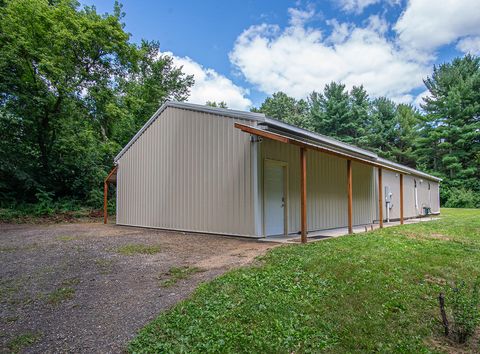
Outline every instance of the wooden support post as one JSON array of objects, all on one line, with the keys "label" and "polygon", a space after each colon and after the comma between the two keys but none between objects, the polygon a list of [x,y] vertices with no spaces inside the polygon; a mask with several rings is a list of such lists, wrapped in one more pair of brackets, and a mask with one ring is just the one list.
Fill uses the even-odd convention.
[{"label": "wooden support post", "polygon": [[403,192],[404,187],[403,182],[403,174],[400,174],[400,224],[404,224],[404,190]]},{"label": "wooden support post", "polygon": [[353,234],[353,230],[352,213],[353,215],[352,206],[352,162],[351,160],[347,160],[347,185],[348,205],[348,232],[349,234]]},{"label": "wooden support post", "polygon": [[306,197],[307,191],[306,178],[306,157],[307,149],[302,147],[300,150],[301,177],[301,242],[306,244],[307,240],[307,222],[306,207],[307,201],[306,202],[307,195]]},{"label": "wooden support post", "polygon": [[379,167],[378,170],[378,194],[379,206],[378,204],[379,210],[379,224],[380,228],[383,228],[383,188],[382,183],[382,168]]},{"label": "wooden support post", "polygon": [[107,224],[108,214],[107,200],[108,190],[108,182],[105,181],[104,184],[104,224]]}]

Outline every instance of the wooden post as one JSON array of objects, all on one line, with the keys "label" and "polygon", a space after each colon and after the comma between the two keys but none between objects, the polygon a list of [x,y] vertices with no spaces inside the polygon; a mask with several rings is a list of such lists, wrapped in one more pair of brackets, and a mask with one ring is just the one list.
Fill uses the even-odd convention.
[{"label": "wooden post", "polygon": [[403,193],[404,195],[403,186],[403,174],[400,174],[400,224],[404,224],[404,198]]},{"label": "wooden post", "polygon": [[380,167],[378,167],[378,188],[379,208],[379,224],[380,228],[383,228],[383,195],[382,176],[382,168]]},{"label": "wooden post", "polygon": [[347,185],[348,205],[348,232],[349,234],[353,234],[352,212],[352,162],[351,160],[347,160]]},{"label": "wooden post", "polygon": [[107,200],[108,190],[108,182],[105,181],[104,184],[104,224],[107,224],[108,214]]},{"label": "wooden post", "polygon": [[306,244],[307,240],[307,226],[306,205],[307,192],[306,181],[306,155],[307,149],[302,147],[300,150],[301,177],[301,242]]}]

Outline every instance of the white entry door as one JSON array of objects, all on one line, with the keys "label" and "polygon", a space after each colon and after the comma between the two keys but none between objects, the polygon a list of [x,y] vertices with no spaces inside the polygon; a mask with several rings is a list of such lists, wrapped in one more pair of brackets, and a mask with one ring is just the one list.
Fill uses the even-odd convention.
[{"label": "white entry door", "polygon": [[273,162],[266,161],[264,173],[264,188],[265,198],[264,202],[265,218],[265,233],[267,236],[272,235],[280,235],[285,233],[285,209],[286,205],[285,186],[285,165]]}]

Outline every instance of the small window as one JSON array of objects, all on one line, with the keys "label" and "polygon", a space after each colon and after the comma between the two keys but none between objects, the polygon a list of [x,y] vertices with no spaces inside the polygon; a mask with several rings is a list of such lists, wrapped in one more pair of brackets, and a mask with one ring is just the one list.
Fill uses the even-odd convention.
[{"label": "small window", "polygon": [[430,190],[430,183],[428,183],[428,190]]},{"label": "small window", "polygon": [[414,185],[415,189],[417,187],[417,183],[415,178],[414,180]]}]

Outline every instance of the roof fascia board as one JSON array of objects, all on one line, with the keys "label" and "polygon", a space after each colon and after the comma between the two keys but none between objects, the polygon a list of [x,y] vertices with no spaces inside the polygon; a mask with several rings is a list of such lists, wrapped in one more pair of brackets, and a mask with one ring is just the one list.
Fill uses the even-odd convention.
[{"label": "roof fascia board", "polygon": [[389,166],[395,167],[404,171],[408,171],[410,174],[415,175],[439,182],[443,180],[440,178],[426,173],[412,168],[401,164],[396,163],[392,161],[382,158],[378,157],[378,162]]}]

